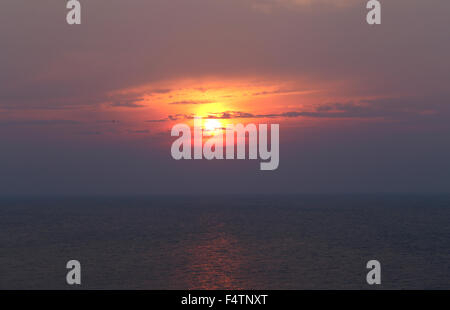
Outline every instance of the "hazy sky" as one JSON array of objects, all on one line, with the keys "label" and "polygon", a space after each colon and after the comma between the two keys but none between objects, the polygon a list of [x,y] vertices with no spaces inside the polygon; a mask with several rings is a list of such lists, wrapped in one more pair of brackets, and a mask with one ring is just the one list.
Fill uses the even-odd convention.
[{"label": "hazy sky", "polygon": [[[0,194],[142,194],[165,193],[303,193],[364,192],[450,192],[450,101],[450,61],[449,0],[398,0],[382,1],[382,25],[370,26],[365,21],[367,1],[291,0],[82,0],[82,25],[67,26],[65,1],[2,0],[0,16]],[[170,155],[170,127],[179,122],[190,123],[192,115],[213,116],[229,122],[280,123],[280,167],[274,171],[259,171],[259,161],[174,161]]]}]

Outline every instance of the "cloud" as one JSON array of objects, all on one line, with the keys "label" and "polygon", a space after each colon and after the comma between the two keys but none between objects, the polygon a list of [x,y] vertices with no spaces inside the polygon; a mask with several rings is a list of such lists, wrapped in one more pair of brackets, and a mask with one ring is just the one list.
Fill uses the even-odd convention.
[{"label": "cloud", "polygon": [[138,102],[140,102],[144,101],[144,98],[140,96],[130,95],[118,95],[114,96],[113,101],[109,106],[116,107],[141,108],[146,106]]},{"label": "cloud", "polygon": [[113,103],[109,106],[116,107],[120,107],[137,108],[141,108],[145,107],[145,105],[139,104],[132,102],[116,102],[114,103]]},{"label": "cloud", "polygon": [[[130,1],[126,6],[119,0],[99,0],[89,4],[90,19],[76,31],[68,27],[54,27],[60,22],[61,10],[50,1],[18,1],[6,1],[2,8],[5,13],[0,30],[2,57],[0,76],[0,107],[11,109],[70,109],[112,103],[113,107],[141,108],[145,105],[142,101],[111,100],[109,94],[119,90],[136,88],[145,85],[162,85],[168,81],[200,79],[211,76],[221,79],[249,77],[256,80],[260,78],[290,81],[311,81],[310,85],[321,87],[323,83],[341,81],[345,87],[336,87],[338,91],[354,91],[360,95],[383,96],[395,93],[417,93],[448,92],[450,44],[447,37],[449,1],[444,1],[434,4],[432,10],[425,1],[413,0],[389,1],[382,6],[391,16],[375,29],[364,24],[365,8],[361,1],[309,0],[181,1]],[[143,95],[170,94],[170,88],[156,86]],[[270,16],[254,10],[255,4],[272,9]],[[35,37],[46,31],[37,46],[33,40],[19,40],[25,37]],[[420,10],[422,23],[411,23],[416,17]],[[21,27],[17,27],[16,15],[23,16]],[[340,6],[350,1],[358,5]],[[110,22],[115,18],[123,22],[115,24]],[[123,50],[111,47],[126,46]],[[167,27],[167,20],[171,20],[171,27]]]},{"label": "cloud", "polygon": [[192,105],[203,104],[207,104],[214,103],[214,101],[204,100],[187,100],[185,101],[181,101],[171,102],[168,104],[175,105]]},{"label": "cloud", "polygon": [[121,122],[118,120],[114,120],[115,119],[111,120],[97,120],[96,123],[107,124],[118,124]]},{"label": "cloud", "polygon": [[169,93],[173,90],[166,88],[162,89],[154,89],[147,93],[148,94],[152,95],[153,94],[164,94]]},{"label": "cloud", "polygon": [[128,133],[135,134],[146,134],[151,132],[148,130],[128,130]]},{"label": "cloud", "polygon": [[144,122],[155,123],[165,122],[169,120],[170,119],[166,118],[164,119],[155,119],[147,120]]},{"label": "cloud", "polygon": [[284,94],[292,94],[304,92],[305,91],[297,90],[291,90],[277,89],[279,90],[270,91],[266,91],[256,92],[251,95],[256,96],[273,95]]},{"label": "cloud", "polygon": [[16,126],[28,125],[38,126],[59,125],[78,125],[82,124],[82,122],[74,120],[52,119],[54,120],[14,120],[0,121],[0,126]]},{"label": "cloud", "polygon": [[[379,99],[365,99],[354,102],[339,102],[322,104],[317,106],[312,110],[279,112],[269,113],[254,113],[242,111],[227,111],[216,113],[210,113],[202,118],[217,119],[240,119],[263,118],[296,118],[300,117],[319,118],[369,118],[400,119],[410,117],[435,114],[442,109],[442,104],[436,102],[427,106],[420,104],[421,100],[404,98],[383,98]],[[180,113],[170,115],[163,119],[149,120],[146,122],[157,122],[174,121],[182,119],[192,120],[197,115],[193,114],[184,114]]]}]

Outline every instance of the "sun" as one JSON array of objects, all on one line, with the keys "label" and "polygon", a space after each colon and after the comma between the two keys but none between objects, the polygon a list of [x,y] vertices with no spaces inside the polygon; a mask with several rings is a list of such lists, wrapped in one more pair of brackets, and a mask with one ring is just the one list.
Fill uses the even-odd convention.
[{"label": "sun", "polygon": [[203,130],[212,135],[213,135],[217,133],[222,130],[223,126],[222,122],[220,120],[216,119],[206,119],[203,124]]}]

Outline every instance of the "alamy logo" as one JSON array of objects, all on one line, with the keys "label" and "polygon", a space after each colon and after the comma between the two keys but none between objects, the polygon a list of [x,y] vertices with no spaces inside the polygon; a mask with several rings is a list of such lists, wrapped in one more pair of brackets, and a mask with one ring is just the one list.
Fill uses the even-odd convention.
[{"label": "alamy logo", "polygon": [[[77,25],[81,24],[81,3],[77,0],[68,0],[66,7],[69,11],[66,16],[66,20],[69,25]],[[370,10],[366,16],[366,20],[369,25],[377,25],[381,24],[381,3],[377,0],[369,0],[366,6],[366,8]]]},{"label": "alamy logo", "polygon": [[[193,159],[205,159],[209,160],[216,159],[247,159],[246,149],[248,149],[248,159],[258,159],[258,154],[260,159],[264,161],[260,165],[260,170],[274,170],[278,168],[279,162],[279,124],[271,124],[270,129],[270,151],[269,148],[268,125],[264,124],[255,125],[250,123],[244,126],[243,124],[227,124],[224,129],[219,120],[215,119],[206,119],[204,123],[201,117],[195,117],[194,120],[193,138],[191,134],[191,128],[186,124],[180,124],[174,125],[171,131],[171,135],[180,137],[174,141],[171,148],[171,155],[175,160],[186,159],[192,159],[192,148],[193,150]],[[207,141],[203,143],[203,137],[208,137]]]},{"label": "alamy logo", "polygon": [[379,1],[375,0],[371,0],[367,2],[366,8],[370,10],[366,16],[366,20],[369,25],[377,25],[381,24],[381,5]]},{"label": "alamy logo", "polygon": [[77,24],[77,25],[81,24],[81,5],[79,1],[75,0],[69,0],[66,5],[66,8],[70,11],[67,13],[66,20],[69,25],[73,25]]},{"label": "alamy logo", "polygon": [[70,269],[69,270],[66,276],[66,280],[67,284],[72,285],[76,285],[74,284],[80,285],[81,283],[81,265],[79,261],[77,260],[69,260],[66,265],[66,269]]},{"label": "alamy logo", "polygon": [[377,260],[371,260],[367,262],[366,267],[366,268],[371,270],[367,273],[366,280],[369,285],[373,285],[375,284],[380,285],[381,283],[381,265],[379,261]]}]

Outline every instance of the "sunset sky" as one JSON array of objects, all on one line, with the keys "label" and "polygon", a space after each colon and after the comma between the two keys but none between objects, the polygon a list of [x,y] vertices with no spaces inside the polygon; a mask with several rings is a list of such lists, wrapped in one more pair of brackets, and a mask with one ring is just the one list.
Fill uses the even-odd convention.
[{"label": "sunset sky", "polygon": [[[82,0],[82,25],[67,26],[65,1],[2,0],[0,15],[0,195],[210,193],[345,193],[412,192],[437,193],[450,191],[450,30],[450,1],[399,0],[382,1],[382,25],[371,26],[366,23],[366,1],[310,0]],[[177,123],[192,123],[192,116],[214,117],[224,123],[280,123],[280,167],[274,171],[259,171],[259,161],[174,161],[170,155],[170,129]]]}]

